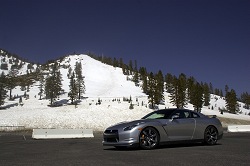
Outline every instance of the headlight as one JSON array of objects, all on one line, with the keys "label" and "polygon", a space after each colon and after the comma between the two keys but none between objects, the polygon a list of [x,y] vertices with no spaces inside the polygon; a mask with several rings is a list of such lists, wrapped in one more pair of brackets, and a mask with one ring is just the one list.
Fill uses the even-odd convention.
[{"label": "headlight", "polygon": [[128,126],[123,129],[124,131],[128,131],[131,130],[137,126],[138,126],[142,123],[139,123],[135,124]]}]

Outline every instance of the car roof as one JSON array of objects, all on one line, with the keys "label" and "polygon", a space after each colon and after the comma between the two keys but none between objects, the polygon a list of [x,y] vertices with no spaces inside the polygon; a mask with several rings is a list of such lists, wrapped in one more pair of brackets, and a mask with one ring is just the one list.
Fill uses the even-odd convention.
[{"label": "car roof", "polygon": [[205,115],[199,112],[197,112],[193,110],[182,108],[167,108],[163,109],[156,110],[158,111],[173,111],[177,110],[182,111],[189,111],[195,113],[196,113],[201,117],[207,117]]}]

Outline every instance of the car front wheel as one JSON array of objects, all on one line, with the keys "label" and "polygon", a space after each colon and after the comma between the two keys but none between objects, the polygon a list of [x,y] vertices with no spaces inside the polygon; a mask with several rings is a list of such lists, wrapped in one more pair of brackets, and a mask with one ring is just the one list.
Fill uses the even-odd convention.
[{"label": "car front wheel", "polygon": [[140,147],[143,149],[153,149],[157,147],[159,143],[159,135],[156,129],[152,127],[148,127],[144,129],[143,129],[140,134],[140,140],[139,144],[140,142]]},{"label": "car front wheel", "polygon": [[218,134],[217,129],[213,126],[208,126],[205,131],[204,136],[204,142],[209,145],[215,145],[217,142],[218,138]]}]

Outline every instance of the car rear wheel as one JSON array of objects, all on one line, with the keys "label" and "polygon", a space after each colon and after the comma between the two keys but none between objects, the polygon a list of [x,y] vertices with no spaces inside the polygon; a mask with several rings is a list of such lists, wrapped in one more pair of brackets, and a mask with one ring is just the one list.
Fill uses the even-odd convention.
[{"label": "car rear wheel", "polygon": [[153,149],[157,147],[159,143],[159,135],[156,129],[152,127],[148,127],[144,129],[143,129],[140,134],[140,143],[139,143],[141,148],[144,149]]},{"label": "car rear wheel", "polygon": [[217,129],[213,126],[208,126],[205,131],[204,136],[204,142],[209,145],[215,145],[217,142],[218,138],[218,134]]}]

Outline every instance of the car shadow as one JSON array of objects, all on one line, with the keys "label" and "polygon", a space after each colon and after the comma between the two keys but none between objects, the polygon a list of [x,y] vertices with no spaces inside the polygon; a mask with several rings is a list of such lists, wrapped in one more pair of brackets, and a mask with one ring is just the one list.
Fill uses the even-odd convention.
[{"label": "car shadow", "polygon": [[[160,145],[156,148],[154,149],[150,149],[153,150],[166,149],[179,148],[196,147],[209,147],[216,146],[220,146],[223,144],[218,143],[214,145],[207,145],[203,143],[195,142],[193,143],[166,143],[162,145]],[[111,151],[136,151],[145,150],[138,147],[125,147],[117,148],[114,147],[110,148],[106,148],[102,150]]]},{"label": "car shadow", "polygon": [[102,150],[109,151],[134,151],[143,150],[137,147],[130,147],[118,148],[112,147],[114,148],[106,148]]},{"label": "car shadow", "polygon": [[219,146],[222,144],[218,143],[214,145],[208,145],[200,142],[196,142],[188,143],[184,142],[186,143],[167,143],[159,146],[155,149],[166,149],[175,148],[179,148],[194,147],[199,147],[203,146],[204,147]]}]

